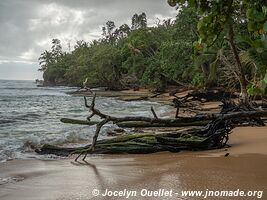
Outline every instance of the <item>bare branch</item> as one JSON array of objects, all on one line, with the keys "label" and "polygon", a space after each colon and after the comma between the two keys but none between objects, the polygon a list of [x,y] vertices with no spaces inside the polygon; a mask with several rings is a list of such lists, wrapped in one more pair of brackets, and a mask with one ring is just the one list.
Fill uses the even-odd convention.
[{"label": "bare branch", "polygon": [[92,101],[91,106],[88,106],[87,102],[86,97],[84,97],[85,101],[85,105],[90,108],[91,114],[89,117],[90,118],[95,115],[103,119],[103,120],[96,125],[96,130],[94,135],[92,144],[89,149],[87,149],[81,152],[79,156],[74,160],[77,161],[79,157],[83,154],[85,154],[83,160],[85,159],[88,153],[93,152],[94,149],[97,142],[97,139],[100,131],[103,126],[107,123],[111,121],[116,124],[120,122],[128,122],[132,121],[137,122],[147,122],[152,124],[155,123],[169,125],[171,125],[175,123],[192,122],[206,120],[217,120],[215,119],[223,120],[227,120],[235,118],[241,118],[258,117],[267,116],[267,111],[254,111],[238,112],[226,114],[215,114],[197,115],[194,117],[178,117],[179,110],[179,106],[177,109],[176,118],[158,118],[153,107],[151,107],[151,111],[152,111],[154,118],[148,117],[136,116],[116,117],[105,114],[95,108],[95,104],[96,94],[94,94]]},{"label": "bare branch", "polygon": [[151,107],[151,111],[155,119],[158,119],[157,115],[152,105]]},{"label": "bare branch", "polygon": [[97,139],[99,134],[102,127],[103,126],[110,121],[109,120],[108,118],[106,119],[105,119],[100,122],[96,125],[96,129],[95,134],[93,138],[93,141],[91,147],[88,151],[86,151],[84,156],[82,160],[86,160],[85,159],[88,153],[93,152],[96,144],[97,143]]},{"label": "bare branch", "polygon": [[92,93],[94,94],[93,97],[90,109],[93,111],[95,106],[96,93]]},{"label": "bare branch", "polygon": [[85,107],[90,108],[90,106],[88,105],[86,97],[84,96]]},{"label": "bare branch", "polygon": [[175,118],[178,118],[179,112],[179,107],[177,107],[176,111]]},{"label": "bare branch", "polygon": [[91,119],[95,114],[96,113],[91,113],[90,116],[87,117],[87,120],[90,121]]}]

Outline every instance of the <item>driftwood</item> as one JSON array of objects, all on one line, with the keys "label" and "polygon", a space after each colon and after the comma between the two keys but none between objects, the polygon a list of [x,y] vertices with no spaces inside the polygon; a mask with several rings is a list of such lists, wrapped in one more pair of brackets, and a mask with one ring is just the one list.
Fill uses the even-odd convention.
[{"label": "driftwood", "polygon": [[202,101],[200,102],[215,101],[221,101],[221,99],[225,98],[229,99],[230,98],[238,98],[238,95],[237,95],[232,92],[226,91],[222,89],[218,88],[213,89],[197,90],[195,90],[193,91],[188,93],[186,96],[182,97],[177,97],[174,93],[173,96],[174,96],[178,99],[184,101],[193,100]]},{"label": "driftwood", "polygon": [[140,121],[134,121],[122,122],[116,123],[119,127],[126,128],[136,128],[153,127],[178,127],[195,126],[204,126],[206,125],[211,121],[207,120],[198,120],[194,121],[185,122],[181,121],[172,121],[169,123],[155,123]]},{"label": "driftwood", "polygon": [[154,134],[148,133],[138,133],[121,136],[111,139],[103,140],[99,140],[93,149],[91,144],[84,147],[72,148],[65,148],[48,145],[44,145],[41,149],[36,151],[40,154],[55,154],[61,156],[67,156],[74,153],[82,153],[87,154],[89,149],[91,153],[99,154],[103,154],[128,153],[143,153],[152,153],[162,151],[178,152],[181,150],[200,150],[216,148],[225,146],[228,140],[228,135],[232,129],[231,125],[227,122],[223,120],[217,120],[210,123],[205,127],[200,129],[189,129],[185,131],[180,131],[173,133]]},{"label": "driftwood", "polygon": [[63,123],[73,124],[86,125],[90,125],[88,126],[94,125],[100,123],[97,121],[81,120],[75,119],[66,118],[62,118],[59,120]]},{"label": "driftwood", "polygon": [[[203,126],[207,125],[210,121],[211,120],[201,120],[196,119],[196,121],[191,121],[190,117],[189,119],[188,117],[188,123],[185,117],[184,120],[178,121],[171,121],[168,123],[154,123],[143,121],[131,121],[121,122],[117,122],[116,125],[122,128],[136,128],[141,127],[139,128],[146,127],[177,127],[196,126]],[[61,118],[60,121],[64,123],[71,124],[86,125],[90,126],[95,125],[99,123],[99,121],[78,120],[77,119],[65,118]]]},{"label": "driftwood", "polygon": [[[190,92],[186,95],[182,97],[178,97],[175,92],[170,93],[170,96],[176,97],[173,100],[173,104],[176,109],[176,113],[175,118],[178,118],[180,108],[186,108],[194,112],[197,110],[198,103],[197,103],[193,101],[198,101],[204,103],[204,102],[215,101],[220,101],[223,99],[237,98],[238,96],[232,92],[226,91],[220,88],[212,88],[214,89],[209,89],[195,90]],[[189,109],[189,108],[193,108],[194,109]]]},{"label": "driftwood", "polygon": [[[107,119],[107,123],[111,121],[120,127],[125,128],[148,127],[173,127],[196,126],[201,126],[206,125],[212,120],[219,118],[225,120],[232,119],[238,119],[236,118],[245,119],[243,122],[247,121],[246,117],[247,118],[253,119],[261,117],[267,116],[267,111],[239,111],[241,112],[236,112],[224,114],[220,113],[214,114],[198,114],[194,117],[190,117],[168,118],[161,118],[139,117],[114,117],[104,114],[102,119]],[[93,125],[101,123],[104,120],[97,122],[98,121],[79,120],[66,118],[62,118],[61,121],[65,123],[77,124],[84,125]]]},{"label": "driftwood", "polygon": [[[123,117],[116,117],[105,114],[95,108],[96,93],[94,95],[90,106],[88,105],[86,97],[84,97],[85,105],[92,112],[85,122],[79,120],[73,121],[69,121],[69,119],[64,119],[60,121],[91,125],[96,124],[96,129],[92,144],[84,147],[74,148],[62,148],[49,145],[44,145],[41,149],[36,151],[37,153],[44,154],[51,153],[59,155],[80,154],[76,157],[75,162],[82,155],[84,154],[83,160],[85,159],[88,153],[148,153],[162,151],[174,151],[176,152],[185,149],[205,149],[220,148],[226,145],[230,132],[233,127],[232,119],[244,119],[249,120],[252,118],[257,118],[267,116],[267,111],[245,111],[229,113],[205,114],[197,115],[193,117],[165,118],[159,118],[152,107],[151,110],[154,118],[148,117],[133,117],[129,116]],[[126,136],[121,136],[113,139],[96,141],[102,126],[109,122],[112,122],[121,126],[126,125],[133,127],[137,124],[142,124],[146,126],[163,126],[165,127],[183,125],[187,123],[206,123],[210,121],[204,128],[190,129],[189,131],[181,133],[177,132],[176,133],[158,134],[130,134]],[[101,118],[101,121],[97,122],[89,121],[93,116],[97,116]]]},{"label": "driftwood", "polygon": [[[259,105],[255,102],[245,103],[242,101],[238,101],[238,103],[237,103],[230,99],[222,99],[222,103],[223,103],[220,113],[223,114],[241,112],[245,113],[247,112],[254,111],[258,112],[258,108],[262,106]],[[250,125],[254,125],[265,126],[264,121],[260,118],[262,117],[255,116],[251,116],[253,117],[249,117],[249,119],[243,118],[237,118],[233,119],[233,123],[238,124],[249,123]]]}]

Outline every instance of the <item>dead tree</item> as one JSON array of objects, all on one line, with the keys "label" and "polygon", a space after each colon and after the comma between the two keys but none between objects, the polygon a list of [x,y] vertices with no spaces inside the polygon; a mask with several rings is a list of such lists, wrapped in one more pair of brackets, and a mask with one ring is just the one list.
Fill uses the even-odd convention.
[{"label": "dead tree", "polygon": [[[107,154],[126,153],[143,154],[159,152],[161,151],[178,152],[182,150],[204,150],[208,149],[221,148],[225,146],[228,140],[229,136],[228,136],[233,128],[229,120],[223,120],[219,119],[211,122],[205,127],[198,128],[184,129],[180,131],[161,133],[133,133],[116,137],[115,138],[98,140],[96,145],[94,149],[91,153],[98,154]],[[42,154],[54,154],[60,156],[67,156],[71,154],[79,154],[88,152],[92,145],[88,145],[84,147],[77,147],[73,148],[65,147],[58,147],[47,144],[40,149],[36,150],[37,153]]]},{"label": "dead tree", "polygon": [[162,119],[159,119],[156,114],[152,106],[151,109],[152,113],[154,117],[155,118],[143,117],[122,117],[120,118],[104,114],[97,109],[96,110],[95,105],[96,93],[94,93],[91,105],[90,106],[88,105],[86,97],[84,97],[85,105],[91,112],[90,116],[86,118],[89,122],[94,115],[98,116],[103,120],[96,125],[96,129],[93,139],[91,147],[89,149],[82,152],[76,157],[75,161],[77,161],[79,157],[83,154],[85,154],[82,160],[86,160],[85,159],[88,153],[93,151],[95,147],[99,133],[102,127],[103,126],[107,123],[111,121],[114,123],[116,123],[128,121],[144,121],[153,123],[153,121],[162,121]]},{"label": "dead tree", "polygon": [[152,113],[154,117],[153,118],[140,116],[140,117],[127,116],[125,117],[116,117],[108,115],[103,113],[97,109],[95,107],[96,94],[94,93],[91,105],[88,105],[86,97],[84,97],[85,105],[91,113],[87,120],[90,121],[93,116],[97,116],[101,118],[101,121],[96,124],[96,130],[93,139],[92,144],[87,148],[81,151],[79,150],[80,154],[76,157],[75,161],[77,161],[80,156],[84,154],[83,160],[85,160],[87,154],[93,152],[95,148],[98,136],[101,129],[106,123],[111,122],[118,124],[122,122],[145,122],[153,124],[154,123],[159,124],[163,124],[167,126],[175,123],[188,122],[192,122],[204,120],[214,120],[211,122],[212,126],[210,126],[211,130],[208,130],[209,134],[205,135],[216,140],[220,140],[214,143],[221,143],[221,139],[228,141],[228,129],[223,130],[221,126],[219,133],[218,130],[217,124],[219,119],[221,125],[223,121],[225,123],[227,121],[237,118],[246,118],[267,116],[267,111],[256,111],[238,112],[223,114],[206,114],[193,117],[187,117],[181,118],[183,117],[172,119],[174,118],[159,118],[155,112],[153,108],[151,108]]}]

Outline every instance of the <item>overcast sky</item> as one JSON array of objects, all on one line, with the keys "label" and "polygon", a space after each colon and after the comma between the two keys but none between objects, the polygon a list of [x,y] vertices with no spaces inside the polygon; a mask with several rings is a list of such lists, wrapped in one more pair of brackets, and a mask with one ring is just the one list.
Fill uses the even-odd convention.
[{"label": "overcast sky", "polygon": [[175,17],[177,11],[168,5],[166,0],[0,0],[0,79],[10,79],[12,80],[19,79],[23,80],[41,78],[42,74],[37,71],[38,67],[38,56],[46,49],[50,49],[52,38],[59,38],[67,50],[67,43],[71,43],[71,48],[77,40],[82,40],[89,41],[100,38],[101,32],[101,28],[106,21],[111,20],[118,26],[126,22],[130,26],[132,14],[144,12],[147,14],[148,22],[151,25],[155,23],[157,18],[161,19]]}]

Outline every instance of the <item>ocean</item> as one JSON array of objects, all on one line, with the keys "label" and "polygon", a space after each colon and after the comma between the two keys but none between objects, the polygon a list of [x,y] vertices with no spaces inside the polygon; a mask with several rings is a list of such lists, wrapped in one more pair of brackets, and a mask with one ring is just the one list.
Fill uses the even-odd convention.
[{"label": "ocean", "polygon": [[[78,88],[68,87],[37,87],[34,81],[18,81],[0,80],[0,163],[10,159],[23,158],[27,158],[42,159],[43,157],[35,153],[33,149],[39,147],[46,143],[57,145],[75,146],[90,142],[94,133],[95,126],[90,127],[78,125],[64,124],[60,122],[60,118],[64,117],[68,118],[85,119],[89,115],[88,110],[84,105],[83,97],[75,97],[67,94],[66,92],[74,91]],[[160,104],[155,102],[143,101],[138,101],[126,102],[118,100],[115,98],[97,97],[96,102],[96,107],[108,114],[116,116],[152,116],[149,108],[153,105],[159,115],[171,109],[170,106]],[[107,130],[116,127],[112,124],[107,124],[100,133],[100,137],[104,138]],[[48,158],[54,158],[52,155]],[[90,101],[90,96],[87,101]]]}]

